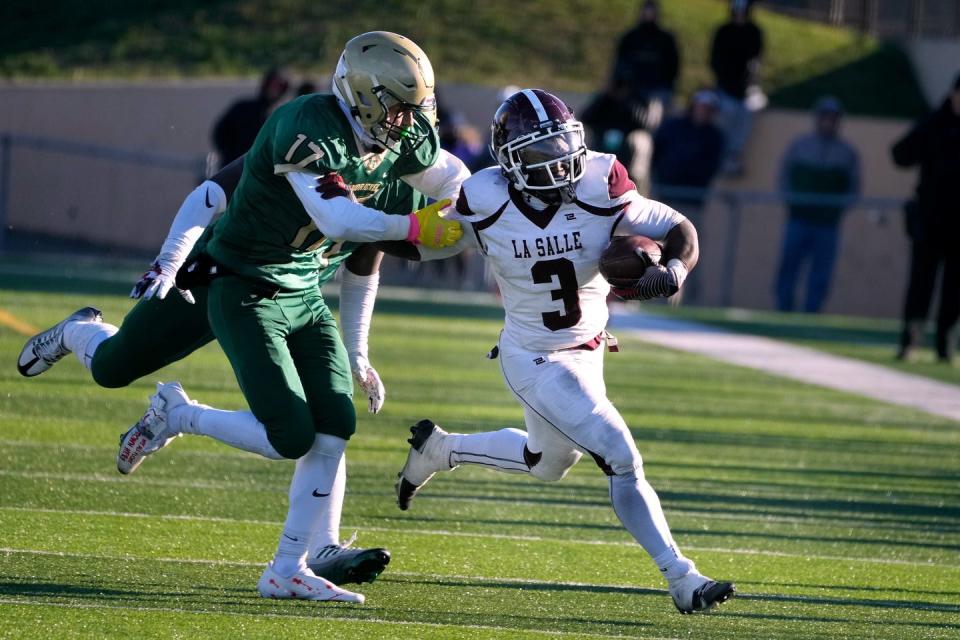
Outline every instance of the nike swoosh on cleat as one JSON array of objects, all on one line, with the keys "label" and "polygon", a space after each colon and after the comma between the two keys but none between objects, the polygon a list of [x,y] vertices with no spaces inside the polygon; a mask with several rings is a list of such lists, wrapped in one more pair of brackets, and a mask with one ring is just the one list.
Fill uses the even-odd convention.
[{"label": "nike swoosh on cleat", "polygon": [[205,204],[207,208],[213,208],[214,205],[210,202],[209,197],[209,188],[207,188],[205,195]]},{"label": "nike swoosh on cleat", "polygon": [[294,542],[298,542],[300,540],[296,537],[292,537],[284,533],[283,536]]},{"label": "nike swoosh on cleat", "polygon": [[314,489],[312,493],[313,496],[318,498],[322,497],[326,497],[330,495],[330,492],[324,493],[318,493],[318,489]]}]

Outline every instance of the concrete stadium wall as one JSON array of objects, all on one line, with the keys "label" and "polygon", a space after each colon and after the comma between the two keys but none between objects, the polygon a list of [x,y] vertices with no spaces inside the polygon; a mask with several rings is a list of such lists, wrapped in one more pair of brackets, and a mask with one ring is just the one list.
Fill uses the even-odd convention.
[{"label": "concrete stadium wall", "polygon": [[[38,135],[109,146],[181,154],[199,159],[209,151],[209,126],[233,99],[253,93],[256,80],[223,82],[204,81],[124,83],[0,85],[0,132]],[[150,252],[157,249],[183,196],[197,183],[196,172],[151,168],[52,152],[13,148],[7,228]],[[906,277],[907,244],[903,236],[899,211],[888,212],[884,223],[858,209],[847,216],[834,290],[827,308],[829,312],[884,316],[897,316]],[[755,206],[742,210],[731,296],[732,305],[762,309],[772,306],[771,284],[778,255],[784,213],[780,206]],[[914,175],[894,169],[889,160],[889,144],[909,126],[907,122],[848,117],[844,134],[860,148],[864,166],[864,195],[904,198],[912,191]],[[734,182],[722,182],[717,186],[772,191],[779,157],[791,138],[812,126],[806,113],[773,111],[760,114],[748,147],[747,178]],[[704,281],[704,304],[720,303],[729,213],[720,203],[710,207],[702,232],[703,258],[700,269]],[[499,102],[497,88],[451,85],[440,88],[441,99],[485,132],[489,119]],[[575,109],[584,105],[588,95],[563,95]]]},{"label": "concrete stadium wall", "polygon": [[[869,211],[859,208],[848,212],[843,222],[841,246],[831,294],[823,311],[831,313],[894,317],[899,315],[907,279],[909,244],[903,232],[902,211],[898,208],[885,211]],[[749,206],[742,211],[736,244],[738,248],[733,279],[731,305],[739,307],[763,309],[773,306],[773,281],[779,256],[785,212],[781,206]],[[910,122],[869,118],[847,117],[843,124],[842,135],[859,149],[863,179],[862,195],[905,199],[913,192],[915,172],[900,170],[892,164],[889,151],[891,144],[909,128]],[[745,178],[734,181],[718,181],[716,187],[764,191],[774,190],[780,160],[786,147],[795,136],[812,129],[812,117],[806,112],[768,111],[758,117],[748,145]],[[713,203],[701,233],[703,256],[700,268],[707,278],[705,304],[719,304],[722,290],[723,260],[728,236],[729,214],[721,204]]]}]

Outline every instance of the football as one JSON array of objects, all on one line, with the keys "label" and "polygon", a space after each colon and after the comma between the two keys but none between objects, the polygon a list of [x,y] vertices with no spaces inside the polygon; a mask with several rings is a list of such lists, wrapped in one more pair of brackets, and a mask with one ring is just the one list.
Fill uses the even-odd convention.
[{"label": "football", "polygon": [[613,238],[608,246],[601,255],[599,263],[599,269],[602,276],[613,286],[631,286],[643,275],[647,267],[660,262],[662,247],[655,241],[645,236],[635,235],[633,236],[617,236]]}]

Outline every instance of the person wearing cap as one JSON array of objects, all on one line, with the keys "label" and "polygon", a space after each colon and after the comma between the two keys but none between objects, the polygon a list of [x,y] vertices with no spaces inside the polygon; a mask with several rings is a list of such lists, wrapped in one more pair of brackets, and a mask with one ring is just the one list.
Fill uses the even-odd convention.
[{"label": "person wearing cap", "polygon": [[795,308],[795,289],[802,270],[807,269],[807,289],[801,309],[809,313],[819,313],[828,295],[840,238],[840,224],[845,210],[858,199],[860,191],[860,169],[859,156],[855,148],[840,137],[839,132],[843,111],[841,103],[834,97],[823,97],[814,104],[814,131],[799,136],[791,142],[781,161],[779,176],[779,188],[787,206],[788,217],[783,238],[781,257],[775,283],[777,309],[792,312]]},{"label": "person wearing cap", "polygon": [[960,249],[956,239],[960,236],[960,75],[958,75],[949,94],[938,109],[920,120],[892,149],[893,160],[900,167],[920,166],[919,179],[915,197],[908,206],[907,232],[911,240],[910,276],[904,306],[903,326],[897,358],[907,360],[922,338],[938,271],[942,270],[939,307],[936,328],[936,351],[939,362],[952,363],[956,348],[958,319],[960,315]]},{"label": "person wearing cap", "polygon": [[[724,147],[724,135],[716,123],[718,99],[714,91],[700,90],[692,96],[689,107],[683,114],[667,119],[655,133],[652,163],[653,197],[684,213],[704,237],[702,220],[707,190],[720,169]],[[694,277],[687,280],[683,293],[683,300],[697,302],[701,294],[698,279]]]}]

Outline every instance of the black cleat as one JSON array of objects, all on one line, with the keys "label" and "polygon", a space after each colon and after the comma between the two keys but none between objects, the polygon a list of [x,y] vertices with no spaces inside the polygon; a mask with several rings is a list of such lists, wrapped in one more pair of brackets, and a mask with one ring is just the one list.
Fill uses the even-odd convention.
[{"label": "black cleat", "polygon": [[683,585],[678,588],[672,586],[670,592],[674,603],[679,612],[683,614],[690,614],[698,612],[706,612],[715,606],[725,602],[735,595],[736,591],[735,585],[730,582],[717,582],[695,574],[692,579],[700,578],[705,581],[695,587],[689,599],[689,603],[680,601],[685,601]]},{"label": "black cleat", "polygon": [[329,545],[319,550],[316,556],[307,563],[308,568],[316,574],[336,584],[357,583],[372,583],[383,572],[390,561],[391,555],[389,551],[383,548],[355,549],[340,545]]}]

